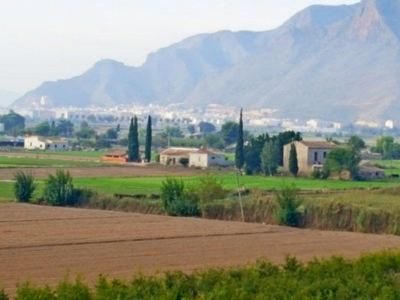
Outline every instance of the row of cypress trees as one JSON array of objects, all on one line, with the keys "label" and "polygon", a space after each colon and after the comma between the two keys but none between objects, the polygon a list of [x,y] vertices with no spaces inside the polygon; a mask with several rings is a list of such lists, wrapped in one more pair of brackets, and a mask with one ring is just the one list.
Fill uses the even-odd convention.
[{"label": "row of cypress trees", "polygon": [[[130,162],[138,162],[141,160],[139,148],[138,125],[138,119],[136,115],[133,119],[132,117],[131,120],[128,136],[128,157]],[[151,157],[152,133],[152,119],[149,114],[148,118],[146,130],[145,156],[145,160],[150,163]]]},{"label": "row of cypress trees", "polygon": [[[238,130],[237,141],[235,152],[235,164],[237,169],[241,170],[243,167],[245,163],[244,147],[243,126],[243,110],[241,109],[240,113],[240,117]],[[296,147],[295,146],[293,142],[291,145],[289,161],[289,171],[296,177],[299,171],[297,155]]]}]

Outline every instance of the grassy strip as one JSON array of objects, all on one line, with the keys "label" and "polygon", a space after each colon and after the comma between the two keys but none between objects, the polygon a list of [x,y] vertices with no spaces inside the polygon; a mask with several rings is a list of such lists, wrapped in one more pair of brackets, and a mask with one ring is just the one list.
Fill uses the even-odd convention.
[{"label": "grassy strip", "polygon": [[[346,260],[340,257],[335,257],[325,260],[316,260],[307,264],[303,264],[294,258],[288,257],[283,265],[276,265],[260,259],[257,263],[241,267],[208,269],[188,274],[178,271],[165,273],[161,276],[147,277],[138,273],[130,282],[122,280],[110,280],[104,277],[100,276],[94,288],[91,288],[79,278],[74,282],[64,280],[54,288],[48,286],[42,287],[37,287],[27,282],[18,286],[15,299],[162,299],[338,299],[342,300],[351,299],[400,299],[400,292],[398,275],[400,271],[400,252],[385,252],[383,253],[365,255],[355,260]],[[8,299],[3,291],[3,298],[0,291],[0,299]]]},{"label": "grassy strip", "polygon": [[74,167],[72,166],[81,167],[99,166],[104,165],[97,162],[90,161],[68,160],[51,159],[43,158],[37,158],[15,157],[6,157],[0,156],[0,168],[19,167]]}]

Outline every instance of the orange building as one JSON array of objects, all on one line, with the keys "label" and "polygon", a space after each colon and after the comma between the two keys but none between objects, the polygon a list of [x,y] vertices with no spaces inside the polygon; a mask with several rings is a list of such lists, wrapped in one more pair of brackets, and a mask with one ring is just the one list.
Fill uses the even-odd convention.
[{"label": "orange building", "polygon": [[109,153],[102,157],[100,159],[101,162],[118,163],[126,163],[129,161],[128,158],[127,151],[126,151],[118,150],[120,151],[116,151]]}]

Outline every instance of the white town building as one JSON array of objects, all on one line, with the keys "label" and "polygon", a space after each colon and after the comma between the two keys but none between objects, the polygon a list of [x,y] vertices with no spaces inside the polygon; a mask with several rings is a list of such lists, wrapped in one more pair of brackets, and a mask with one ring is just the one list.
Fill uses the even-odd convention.
[{"label": "white town building", "polygon": [[69,145],[67,140],[61,139],[50,139],[43,137],[35,136],[31,136],[29,137],[25,137],[24,143],[24,147],[25,149],[34,150],[43,150],[60,151],[64,151],[69,150]]}]

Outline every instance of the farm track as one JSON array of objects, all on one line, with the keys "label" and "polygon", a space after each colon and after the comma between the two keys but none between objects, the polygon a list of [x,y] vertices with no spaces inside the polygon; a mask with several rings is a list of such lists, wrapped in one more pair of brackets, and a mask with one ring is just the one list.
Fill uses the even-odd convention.
[{"label": "farm track", "polygon": [[338,253],[349,258],[358,256],[361,252],[400,247],[400,237],[381,235],[369,235],[356,233],[303,230],[281,227],[218,221],[190,218],[186,219],[95,210],[47,207],[19,204],[0,204],[0,286],[4,286],[8,292],[13,293],[17,283],[28,279],[39,284],[54,284],[60,281],[68,272],[73,279],[77,274],[81,274],[92,284],[100,274],[129,279],[136,271],[141,270],[146,274],[154,274],[158,271],[177,269],[187,272],[207,267],[217,267],[237,265],[252,262],[261,257],[265,257],[280,264],[289,253],[304,261],[309,261],[316,257],[327,257]]}]

